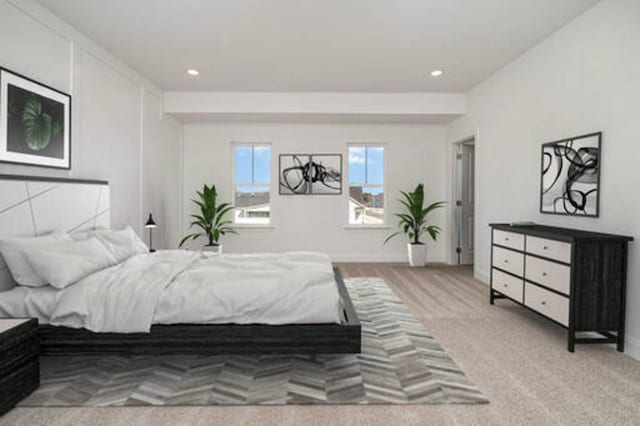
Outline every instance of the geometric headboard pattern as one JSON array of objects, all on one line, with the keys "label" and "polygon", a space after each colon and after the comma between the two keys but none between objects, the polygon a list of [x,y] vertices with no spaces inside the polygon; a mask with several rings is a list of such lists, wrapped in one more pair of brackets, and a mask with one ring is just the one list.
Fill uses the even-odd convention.
[{"label": "geometric headboard pattern", "polygon": [[[110,202],[108,181],[74,179],[0,175],[0,236],[37,236],[59,230],[71,232],[110,227]],[[0,255],[0,291],[10,289],[14,284],[6,265]]]}]

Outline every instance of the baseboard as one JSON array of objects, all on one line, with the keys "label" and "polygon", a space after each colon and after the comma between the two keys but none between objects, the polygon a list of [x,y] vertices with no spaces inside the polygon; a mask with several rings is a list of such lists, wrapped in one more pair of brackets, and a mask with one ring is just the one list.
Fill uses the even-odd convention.
[{"label": "baseboard", "polygon": [[474,268],[474,278],[488,285],[489,285],[489,277],[488,273],[485,272]]},{"label": "baseboard", "polygon": [[[337,255],[330,255],[332,262],[349,263],[408,263],[407,254],[339,254]],[[436,256],[434,257],[428,256],[427,263],[445,263],[446,260],[444,256]]]},{"label": "baseboard", "polygon": [[637,360],[640,360],[640,339],[634,338],[636,337],[626,336],[625,341],[625,353],[629,356]]}]

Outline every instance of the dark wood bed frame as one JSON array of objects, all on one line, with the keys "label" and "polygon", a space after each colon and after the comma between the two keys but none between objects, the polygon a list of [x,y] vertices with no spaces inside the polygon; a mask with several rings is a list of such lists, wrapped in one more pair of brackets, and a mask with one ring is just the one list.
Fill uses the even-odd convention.
[{"label": "dark wood bed frame", "polygon": [[330,354],[361,353],[361,327],[358,317],[339,270],[334,268],[335,277],[343,304],[343,323],[273,325],[255,324],[242,325],[234,324],[195,324],[153,325],[149,333],[96,333],[89,330],[47,325],[40,325],[38,333],[42,355],[92,355],[115,354],[140,355],[154,354],[163,355],[183,354],[204,355],[231,354]]},{"label": "dark wood bed frame", "polygon": [[[343,323],[270,325],[260,324],[241,325],[237,324],[193,324],[153,325],[149,333],[96,333],[89,330],[47,325],[39,325],[38,334],[42,355],[143,354],[201,354],[205,355],[224,354],[326,354],[361,353],[361,326],[356,312],[338,269],[334,268],[335,277],[343,304]],[[32,176],[6,175],[0,174],[0,180],[10,180],[108,185],[108,181],[98,180]]]}]

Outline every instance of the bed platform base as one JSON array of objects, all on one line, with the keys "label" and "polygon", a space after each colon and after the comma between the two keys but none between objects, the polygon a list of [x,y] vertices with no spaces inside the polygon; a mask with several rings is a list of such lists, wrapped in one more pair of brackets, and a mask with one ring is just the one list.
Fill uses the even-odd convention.
[{"label": "bed platform base", "polygon": [[204,355],[235,354],[330,354],[361,353],[361,325],[338,268],[334,268],[335,277],[344,306],[344,321],[340,324],[298,324],[276,325],[252,324],[248,325],[228,324],[194,324],[154,325],[149,333],[96,333],[88,330],[46,325],[40,325],[38,333],[42,355],[92,355],[115,354],[140,355],[170,355],[181,354]]}]

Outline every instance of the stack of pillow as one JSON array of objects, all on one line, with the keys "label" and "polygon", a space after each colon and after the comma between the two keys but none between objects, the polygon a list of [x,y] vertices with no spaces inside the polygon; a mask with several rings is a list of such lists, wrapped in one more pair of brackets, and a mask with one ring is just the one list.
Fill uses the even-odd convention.
[{"label": "stack of pillow", "polygon": [[137,254],[148,253],[148,248],[140,239],[132,228],[127,227],[120,231],[100,230],[74,233],[56,232],[43,236],[22,238],[14,237],[0,239],[0,251],[16,283],[30,287],[41,287],[47,285],[62,289],[82,279],[95,272],[120,263]]}]

